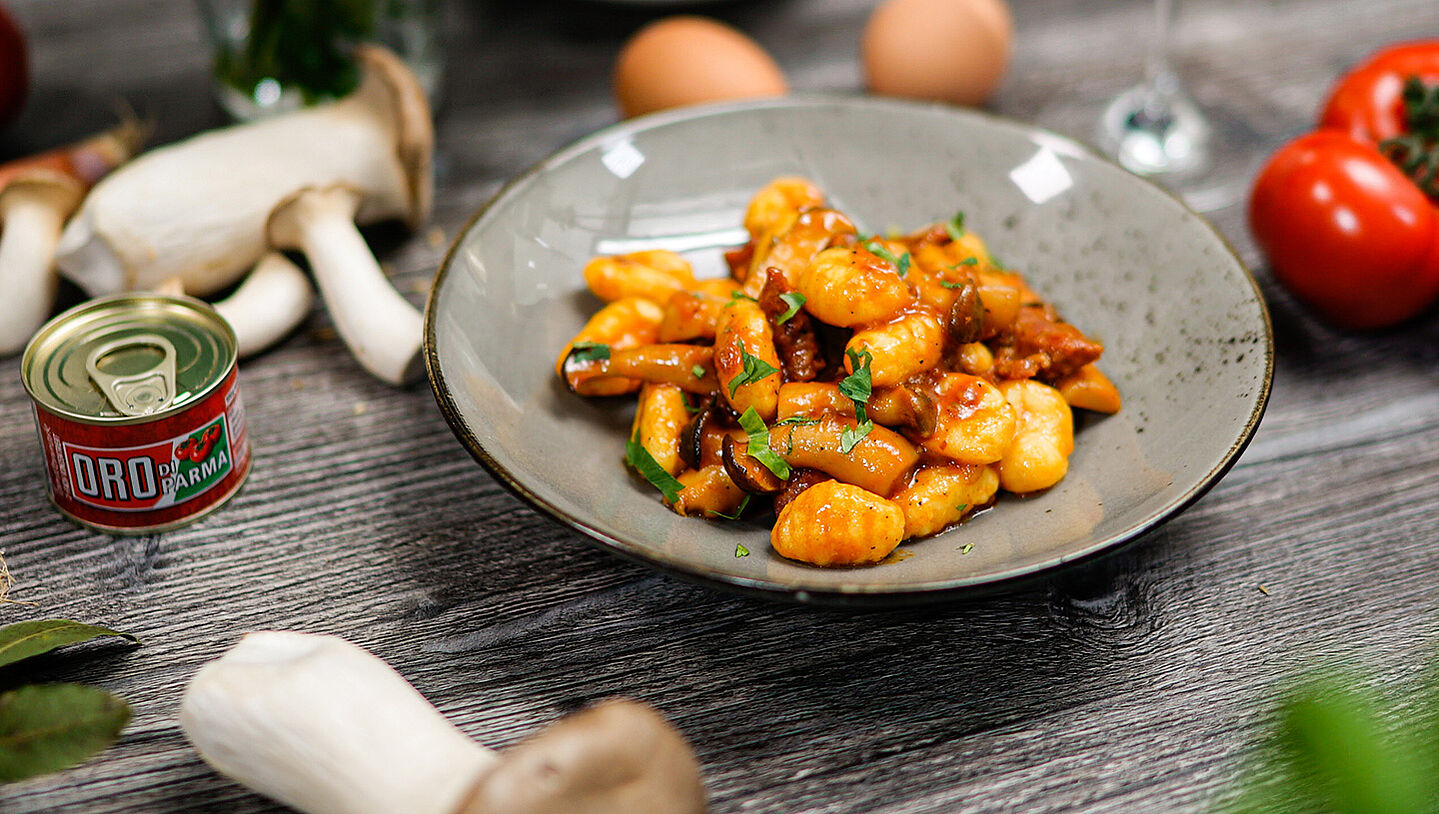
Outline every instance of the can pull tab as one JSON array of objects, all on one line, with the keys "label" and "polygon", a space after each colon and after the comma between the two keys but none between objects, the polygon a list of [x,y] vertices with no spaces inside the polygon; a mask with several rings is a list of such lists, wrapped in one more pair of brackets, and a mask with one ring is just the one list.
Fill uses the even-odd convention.
[{"label": "can pull tab", "polygon": [[[162,336],[145,334],[132,336],[102,344],[94,349],[87,358],[87,370],[90,377],[114,408],[126,416],[144,416],[163,410],[173,402],[176,396],[176,352],[173,344]],[[140,371],[120,374],[104,372],[100,367],[101,360],[108,356],[139,351],[151,348],[162,351],[161,360]]]}]

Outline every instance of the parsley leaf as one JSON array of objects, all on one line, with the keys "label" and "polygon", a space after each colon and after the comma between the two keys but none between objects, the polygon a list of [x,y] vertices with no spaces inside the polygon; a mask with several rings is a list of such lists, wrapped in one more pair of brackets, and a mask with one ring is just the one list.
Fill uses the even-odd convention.
[{"label": "parsley leaf", "polygon": [[735,557],[738,558],[746,557],[750,555],[749,550],[742,544],[737,544],[735,553]]},{"label": "parsley leaf", "polygon": [[573,361],[584,362],[609,359],[611,355],[611,347],[607,344],[587,341],[573,342],[570,356]]},{"label": "parsley leaf", "polygon": [[806,301],[806,297],[802,294],[795,292],[788,292],[780,295],[780,299],[790,307],[777,318],[777,324],[782,324],[795,316]]},{"label": "parsley leaf", "polygon": [[747,507],[752,496],[746,494],[736,509],[733,514],[725,514],[721,512],[711,510],[707,513],[712,517],[720,518],[728,520],[738,520]]},{"label": "parsley leaf", "polygon": [[748,407],[739,419],[740,426],[748,436],[748,454],[756,459],[777,477],[786,481],[791,475],[790,466],[776,453],[769,446],[769,429],[753,407]]},{"label": "parsley leaf", "polygon": [[677,501],[680,491],[684,488],[682,483],[663,468],[640,442],[637,431],[626,444],[626,463],[637,471],[663,494],[667,502],[672,504]]},{"label": "parsley leaf", "polygon": [[726,304],[727,307],[741,300],[747,300],[751,302],[758,302],[755,298],[746,294],[741,290],[735,290]]},{"label": "parsley leaf", "polygon": [[905,252],[899,259],[897,266],[897,273],[901,278],[905,277],[912,263],[910,252]]},{"label": "parsley leaf", "polygon": [[940,281],[941,286],[947,289],[960,289],[965,286],[965,282],[956,282],[944,281]]},{"label": "parsley leaf", "polygon": [[978,264],[978,258],[973,256],[965,258],[952,266],[951,268],[962,266],[974,266]]},{"label": "parsley leaf", "polygon": [[691,373],[695,379],[703,379],[706,373],[705,368],[699,365],[694,365],[691,369]]},{"label": "parsley leaf", "polygon": [[842,394],[854,403],[857,419],[863,424],[867,421],[865,406],[872,393],[871,363],[873,357],[868,349],[855,350],[846,348],[846,355],[851,363],[852,373],[839,382],[838,388]]},{"label": "parsley leaf", "polygon": [[963,238],[965,231],[964,225],[965,217],[964,212],[960,211],[955,214],[951,219],[944,224],[945,228],[952,240],[957,241]]},{"label": "parsley leaf", "polygon": [[848,455],[856,445],[871,432],[874,426],[873,421],[867,420],[855,427],[846,427],[840,434],[840,452]]},{"label": "parsley leaf", "polygon": [[966,543],[960,550],[961,554],[966,555],[972,551],[974,547],[972,543]]},{"label": "parsley leaf", "polygon": [[753,383],[778,372],[777,368],[757,357],[748,353],[741,339],[739,345],[742,361],[742,370],[740,374],[730,381],[729,394],[733,399],[739,386]]},{"label": "parsley leaf", "polygon": [[800,415],[794,415],[776,421],[775,426],[798,425],[811,425],[819,423],[821,419],[813,417]]},{"label": "parsley leaf", "polygon": [[875,239],[871,238],[862,244],[866,250],[897,267],[900,265],[901,260]]}]

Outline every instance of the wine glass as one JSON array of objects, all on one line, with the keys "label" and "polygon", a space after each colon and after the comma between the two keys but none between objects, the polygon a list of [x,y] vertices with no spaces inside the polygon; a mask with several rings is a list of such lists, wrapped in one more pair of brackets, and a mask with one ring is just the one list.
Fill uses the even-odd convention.
[{"label": "wine glass", "polygon": [[1186,94],[1169,61],[1169,36],[1173,19],[1173,0],[1155,0],[1155,29],[1150,41],[1143,81],[1117,96],[1102,113],[1098,126],[1097,140],[1100,147],[1130,171],[1179,186],[1187,179],[1200,175],[1212,166],[1214,159],[1212,137],[1214,130],[1208,118]]}]

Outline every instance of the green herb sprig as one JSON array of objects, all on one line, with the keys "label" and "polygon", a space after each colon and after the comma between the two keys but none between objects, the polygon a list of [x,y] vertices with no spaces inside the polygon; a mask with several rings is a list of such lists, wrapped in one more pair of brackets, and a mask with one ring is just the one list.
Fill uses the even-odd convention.
[{"label": "green herb sprig", "polygon": [[756,459],[778,478],[785,480],[791,476],[791,469],[787,462],[770,448],[768,440],[769,429],[752,405],[739,418],[740,425],[748,437],[748,454]]},{"label": "green herb sprig", "polygon": [[639,440],[639,433],[635,432],[627,443],[625,461],[664,495],[666,501],[671,504],[675,503],[684,487],[682,483],[659,464]]},{"label": "green herb sprig", "polygon": [[778,368],[751,354],[746,350],[743,340],[739,340],[738,345],[741,353],[742,367],[741,373],[730,381],[729,394],[732,399],[740,386],[754,383],[778,372]]}]

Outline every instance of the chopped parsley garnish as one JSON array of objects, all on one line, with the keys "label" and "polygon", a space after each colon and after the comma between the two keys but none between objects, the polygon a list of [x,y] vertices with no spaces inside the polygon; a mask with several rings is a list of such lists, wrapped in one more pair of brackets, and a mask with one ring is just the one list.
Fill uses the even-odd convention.
[{"label": "chopped parsley garnish", "polygon": [[955,214],[949,221],[945,222],[944,226],[951,239],[955,241],[961,240],[965,233],[964,220],[965,222],[965,213],[961,211]]},{"label": "chopped parsley garnish", "polygon": [[738,558],[746,557],[750,555],[749,550],[742,544],[737,544],[735,553],[735,557]]},{"label": "chopped parsley garnish", "polygon": [[857,427],[848,427],[841,432],[840,441],[840,452],[847,455],[858,442],[868,435],[873,428],[873,422],[867,418],[866,405],[872,393],[872,378],[871,373],[872,353],[867,349],[846,349],[846,355],[849,359],[853,372],[838,383],[838,388],[842,394],[853,402],[858,422]]},{"label": "chopped parsley garnish", "polygon": [[577,362],[585,362],[610,359],[611,349],[608,344],[588,341],[573,342],[570,358]]},{"label": "chopped parsley garnish", "polygon": [[960,554],[966,555],[972,551],[974,547],[972,543],[966,543],[960,550]]},{"label": "chopped parsley garnish", "polygon": [[800,425],[811,425],[819,423],[821,419],[813,417],[800,415],[794,415],[776,421],[775,426]]},{"label": "chopped parsley garnish", "polygon": [[758,302],[755,298],[746,294],[741,290],[735,290],[731,296],[725,307],[732,305],[736,302],[742,300],[747,300],[751,302]]},{"label": "chopped parsley garnish", "polygon": [[777,318],[777,324],[782,324],[795,316],[806,301],[806,296],[797,292],[788,292],[780,295],[780,299],[788,305],[788,309]]},{"label": "chopped parsley garnish", "polygon": [[965,282],[940,281],[941,286],[947,289],[960,289],[965,286]]},{"label": "chopped parsley garnish", "polygon": [[874,426],[873,421],[867,420],[855,427],[846,427],[840,434],[840,452],[848,455],[856,445],[871,432]]},{"label": "chopped parsley garnish", "polygon": [[[898,268],[901,263],[900,259],[876,240],[872,238],[862,243],[866,250]],[[905,262],[906,271],[908,266]]]},{"label": "chopped parsley garnish", "polygon": [[909,252],[905,252],[900,258],[897,267],[897,273],[902,278],[906,276],[907,272],[911,266],[912,262],[911,256]]},{"label": "chopped parsley garnish", "polygon": [[626,463],[637,471],[663,494],[667,502],[672,504],[677,501],[680,491],[684,488],[682,483],[661,466],[640,442],[637,431],[626,444]]},{"label": "chopped parsley garnish", "polygon": [[789,426],[790,428],[787,434],[787,450],[786,454],[792,454],[794,450],[794,441],[793,436],[796,427],[816,424],[820,423],[820,419],[806,416],[795,415],[780,420],[775,423],[775,427],[784,426]]},{"label": "chopped parsley garnish", "polygon": [[738,520],[747,507],[752,496],[746,494],[732,515],[720,512],[711,510],[707,513],[713,517],[729,520]]},{"label": "chopped parsley garnish", "polygon": [[733,399],[739,386],[753,383],[778,372],[777,368],[757,357],[748,353],[741,339],[739,345],[742,362],[742,370],[740,374],[730,381],[729,394]]},{"label": "chopped parsley garnish", "polygon": [[752,405],[739,418],[740,427],[748,434],[748,445],[747,452],[781,480],[787,480],[791,473],[790,466],[776,453],[769,446],[769,430]]},{"label": "chopped parsley garnish", "polygon": [[978,258],[973,256],[965,258],[957,263],[953,264],[950,268],[956,268],[960,266],[974,266],[978,264]]},{"label": "chopped parsley garnish", "polygon": [[699,365],[695,365],[691,368],[691,372],[694,378],[699,379],[703,379],[706,373],[705,368]]},{"label": "chopped parsley garnish", "polygon": [[846,355],[851,363],[852,373],[839,382],[838,388],[842,394],[854,403],[857,418],[862,424],[868,421],[864,407],[872,393],[871,363],[873,358],[869,349],[846,349]]}]

